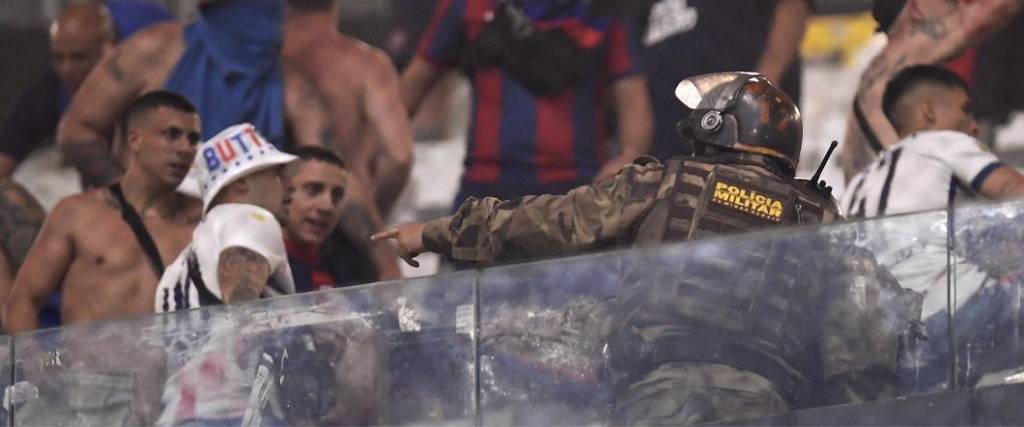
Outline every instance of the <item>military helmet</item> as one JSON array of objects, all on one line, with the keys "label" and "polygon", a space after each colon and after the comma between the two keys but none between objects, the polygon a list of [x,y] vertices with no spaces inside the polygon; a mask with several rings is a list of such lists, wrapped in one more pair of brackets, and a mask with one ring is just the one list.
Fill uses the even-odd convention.
[{"label": "military helmet", "polygon": [[748,72],[725,72],[697,76],[685,79],[677,86],[675,95],[691,111],[690,116],[679,123],[679,131],[686,137],[691,138],[697,150],[709,145],[768,156],[779,160],[790,172],[795,171],[800,155],[802,143],[802,122],[799,109],[789,96],[760,74]]}]

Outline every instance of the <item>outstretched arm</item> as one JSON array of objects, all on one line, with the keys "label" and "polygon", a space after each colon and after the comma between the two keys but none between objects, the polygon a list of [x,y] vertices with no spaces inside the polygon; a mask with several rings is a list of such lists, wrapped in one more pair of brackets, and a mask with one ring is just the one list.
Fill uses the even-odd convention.
[{"label": "outstretched arm", "polygon": [[564,195],[529,196],[516,201],[502,201],[494,198],[472,199],[463,204],[455,215],[425,224],[412,224],[389,229],[372,237],[376,241],[391,239],[397,240],[401,257],[412,265],[416,265],[412,258],[424,251],[436,252],[458,260],[485,263],[560,255],[575,251],[594,249],[611,245],[622,239],[627,229],[642,217],[655,200],[663,177],[663,167],[656,162],[628,165],[614,177],[594,184],[577,188]]}]

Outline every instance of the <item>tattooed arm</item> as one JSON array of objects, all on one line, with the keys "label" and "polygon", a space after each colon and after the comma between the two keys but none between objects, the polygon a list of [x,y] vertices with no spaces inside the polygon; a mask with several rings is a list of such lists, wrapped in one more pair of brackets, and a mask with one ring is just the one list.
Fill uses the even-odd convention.
[{"label": "tattooed arm", "polygon": [[18,184],[8,178],[0,178],[0,312],[5,305],[10,291],[13,286],[15,275],[27,256],[29,250],[45,219],[45,212],[36,200]]},{"label": "tattooed arm", "polygon": [[141,95],[147,86],[153,86],[151,80],[164,75],[169,51],[168,46],[181,37],[178,24],[159,24],[140,32],[120,44],[113,53],[102,60],[90,73],[74,97],[58,127],[57,142],[66,157],[81,173],[85,186],[102,186],[113,182],[122,172],[122,167],[111,152],[111,144],[117,122],[133,100]]},{"label": "tattooed arm", "polygon": [[262,255],[250,249],[234,246],[224,249],[221,253],[218,260],[217,277],[223,301],[227,303],[239,302],[258,299],[267,286],[271,273],[270,264]]},{"label": "tattooed arm", "polygon": [[0,249],[6,254],[13,275],[24,261],[32,244],[44,221],[46,216],[45,212],[36,199],[15,181],[3,178],[0,182]]},{"label": "tattooed arm", "polygon": [[858,122],[853,112],[849,114],[848,127],[839,162],[847,178],[852,177],[874,157],[874,150],[870,149],[868,133],[872,134],[882,148],[895,144],[899,139],[895,130],[885,116],[881,105],[885,87],[893,76],[903,69],[916,64],[938,64],[958,56],[967,49],[978,44],[986,37],[1006,24],[1024,5],[1024,0],[978,0],[970,2],[962,0],[911,0],[897,18],[890,31],[888,45],[872,61],[863,74],[854,100],[862,111],[868,128],[864,129]]},{"label": "tattooed arm", "polygon": [[32,330],[38,327],[38,311],[59,287],[72,261],[74,249],[74,236],[72,231],[75,227],[76,218],[80,217],[83,211],[82,200],[87,195],[77,195],[62,200],[54,209],[44,223],[17,274],[9,294],[4,303],[3,324],[7,332],[14,333]]}]

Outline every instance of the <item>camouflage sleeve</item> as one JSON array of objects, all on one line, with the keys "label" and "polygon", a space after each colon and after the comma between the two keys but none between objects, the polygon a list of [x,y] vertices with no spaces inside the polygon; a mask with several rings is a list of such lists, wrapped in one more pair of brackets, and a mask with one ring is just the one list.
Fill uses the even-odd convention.
[{"label": "camouflage sleeve", "polygon": [[919,332],[919,316],[922,298],[920,294],[902,287],[887,269],[878,263],[870,252],[863,248],[848,247],[833,250],[833,259],[838,259],[837,271],[830,271],[831,283],[824,293],[822,348],[823,378],[827,387],[824,393],[829,404],[860,402],[897,396],[899,392],[899,380],[897,371],[901,358],[906,356]]},{"label": "camouflage sleeve", "polygon": [[610,246],[626,240],[626,235],[655,201],[663,176],[664,167],[652,158],[642,157],[624,168],[614,176],[591,185],[579,187],[564,195],[529,196],[513,201],[502,201],[494,198],[468,199],[453,216],[428,223],[424,233],[424,242],[427,249],[463,261],[487,263],[545,257]]}]

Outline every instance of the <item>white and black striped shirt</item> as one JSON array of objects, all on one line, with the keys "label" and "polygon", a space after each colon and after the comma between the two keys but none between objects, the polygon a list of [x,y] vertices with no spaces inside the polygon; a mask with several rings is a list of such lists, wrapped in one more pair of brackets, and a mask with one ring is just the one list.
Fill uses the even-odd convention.
[{"label": "white and black striped shirt", "polygon": [[1003,164],[978,141],[965,133],[953,131],[928,131],[916,133],[885,150],[867,167],[851,180],[840,204],[848,218],[872,217],[944,208],[950,203],[952,197],[974,197],[989,174]]}]

